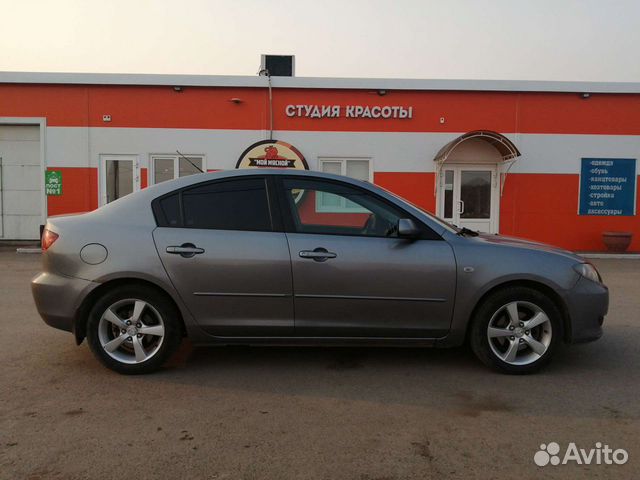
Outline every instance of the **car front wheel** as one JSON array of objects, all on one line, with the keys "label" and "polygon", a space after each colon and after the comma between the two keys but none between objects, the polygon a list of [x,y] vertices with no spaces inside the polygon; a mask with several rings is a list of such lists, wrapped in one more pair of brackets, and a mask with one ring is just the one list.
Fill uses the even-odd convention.
[{"label": "car front wheel", "polygon": [[470,343],[475,354],[483,363],[506,373],[523,374],[535,372],[549,362],[562,338],[562,329],[561,314],[554,302],[547,296],[536,290],[524,287],[512,287],[497,291],[486,299],[478,309],[472,321]]},{"label": "car front wheel", "polygon": [[163,364],[178,347],[182,337],[178,313],[174,305],[163,295],[154,289],[144,286],[122,286],[109,291],[98,300],[90,312],[87,325],[87,339],[92,352],[108,368],[123,374],[136,374],[149,373],[160,368]]}]

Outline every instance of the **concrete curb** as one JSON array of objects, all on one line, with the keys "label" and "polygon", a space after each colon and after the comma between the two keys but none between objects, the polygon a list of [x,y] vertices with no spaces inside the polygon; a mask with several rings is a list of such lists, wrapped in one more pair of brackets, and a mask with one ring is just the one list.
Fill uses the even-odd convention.
[{"label": "concrete curb", "polygon": [[579,253],[582,257],[590,259],[621,259],[636,260],[640,260],[640,253]]},{"label": "concrete curb", "polygon": [[38,247],[22,247],[16,249],[16,252],[20,254],[40,254],[42,253],[42,249]]}]

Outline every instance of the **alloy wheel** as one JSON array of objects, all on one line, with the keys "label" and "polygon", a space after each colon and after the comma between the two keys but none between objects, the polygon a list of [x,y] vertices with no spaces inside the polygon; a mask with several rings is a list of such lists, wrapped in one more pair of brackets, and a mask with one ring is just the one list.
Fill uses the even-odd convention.
[{"label": "alloy wheel", "polygon": [[490,319],[487,330],[487,334],[489,345],[493,353],[504,362],[511,365],[529,365],[543,356],[550,347],[552,336],[552,327],[550,319],[540,307],[530,302],[522,301],[513,301],[499,308]]},{"label": "alloy wheel", "polygon": [[118,301],[107,308],[101,316],[98,326],[98,338],[103,349],[110,357],[120,362],[128,364],[138,364],[146,361],[153,357],[159,350],[164,340],[165,330],[163,319],[156,309],[146,301],[138,299],[124,299]]}]

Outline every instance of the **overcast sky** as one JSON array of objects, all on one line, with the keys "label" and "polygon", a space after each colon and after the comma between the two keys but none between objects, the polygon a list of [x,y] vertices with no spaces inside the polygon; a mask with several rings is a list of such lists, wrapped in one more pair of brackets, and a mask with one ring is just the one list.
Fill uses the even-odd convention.
[{"label": "overcast sky", "polygon": [[640,81],[640,0],[270,0],[0,0],[0,71],[50,71],[256,75],[261,53],[295,54],[297,76],[565,80]]}]

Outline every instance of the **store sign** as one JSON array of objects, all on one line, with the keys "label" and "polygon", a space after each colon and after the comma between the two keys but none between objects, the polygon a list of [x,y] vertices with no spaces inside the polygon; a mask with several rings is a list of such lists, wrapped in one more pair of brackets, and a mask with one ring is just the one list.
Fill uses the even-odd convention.
[{"label": "store sign", "polygon": [[302,154],[293,146],[285,142],[273,140],[265,140],[253,144],[244,151],[236,164],[236,168],[281,168],[308,169],[308,166]]},{"label": "store sign", "polygon": [[386,119],[413,119],[413,106],[377,106],[349,105],[345,106],[337,105],[296,105],[290,104],[285,107],[285,114],[289,117],[316,118],[366,118],[377,119],[381,118]]},{"label": "store sign", "polygon": [[631,216],[635,215],[637,173],[636,172],[636,159],[582,158],[582,164],[580,182],[579,215],[616,216]]},{"label": "store sign", "polygon": [[47,196],[58,196],[62,195],[62,172],[58,171],[45,171],[45,192]]}]

